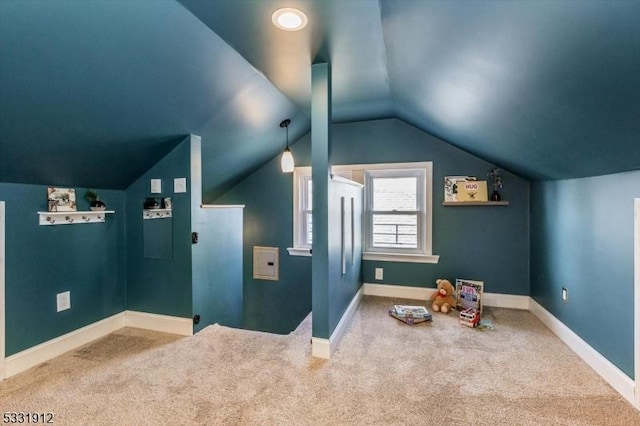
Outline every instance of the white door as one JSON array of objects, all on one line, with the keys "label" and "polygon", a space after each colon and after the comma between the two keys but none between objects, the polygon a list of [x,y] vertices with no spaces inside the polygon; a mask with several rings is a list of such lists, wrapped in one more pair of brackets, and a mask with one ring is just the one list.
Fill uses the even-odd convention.
[{"label": "white door", "polygon": [[5,375],[5,261],[4,263],[5,255],[5,203],[0,200],[0,380],[4,379]]},{"label": "white door", "polygon": [[635,404],[636,408],[640,409],[640,198],[635,198],[634,221],[634,313],[635,322],[634,345],[634,363],[635,385]]}]

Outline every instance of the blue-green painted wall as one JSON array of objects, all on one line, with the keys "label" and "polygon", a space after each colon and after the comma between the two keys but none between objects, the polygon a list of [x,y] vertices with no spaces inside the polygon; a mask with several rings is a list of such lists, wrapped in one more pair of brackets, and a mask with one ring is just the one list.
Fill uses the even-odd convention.
[{"label": "blue-green painted wall", "polygon": [[243,290],[242,275],[242,208],[238,207],[231,208],[199,209],[196,212],[197,218],[193,224],[193,228],[199,235],[198,244],[192,245],[193,263],[193,313],[200,315],[200,323],[194,326],[194,331],[198,331],[210,324],[218,323],[222,325],[234,327],[242,327]]},{"label": "blue-green painted wall", "polygon": [[[433,253],[441,256],[439,264],[426,264],[362,261],[363,282],[422,287],[435,287],[436,278],[464,278],[485,280],[486,292],[509,294],[529,295],[529,182],[505,171],[503,197],[511,203],[505,207],[442,207],[444,175],[474,175],[483,178],[492,165],[398,119],[386,119],[332,125],[331,163],[338,164],[433,161],[434,184],[433,207]],[[251,175],[215,202],[246,204],[244,224],[244,291],[245,321],[247,328],[283,333],[293,330],[311,309],[311,258],[289,256],[285,250],[293,243],[292,175],[280,173],[278,156]],[[251,249],[253,245],[278,246],[281,258],[280,281],[274,283],[252,279]],[[292,151],[298,166],[311,166],[310,134],[293,144]],[[374,280],[375,267],[384,267],[384,281]]]},{"label": "blue-green painted wall", "polygon": [[[123,191],[99,190],[100,197],[115,214],[107,215],[106,223],[78,224],[47,226],[39,226],[37,211],[47,211],[47,186],[0,183],[0,200],[6,201],[6,355],[8,356],[123,311],[125,307],[125,276],[124,229],[125,195]],[[56,313],[56,293],[71,291],[71,309]],[[78,210],[88,210],[88,204],[83,197],[87,188],[76,188]]]},{"label": "blue-green painted wall", "polygon": [[[372,261],[363,261],[363,282],[424,287],[435,287],[435,280],[439,278],[463,278],[484,280],[486,292],[523,295],[529,295],[529,181],[505,172],[503,198],[511,203],[506,207],[473,206],[449,207],[441,206],[444,195],[444,177],[451,175],[472,175],[484,180],[492,165],[410,125],[396,119],[389,119],[340,125],[334,125],[332,164],[381,163],[424,161],[433,161],[433,253],[440,256],[439,264],[422,264]],[[374,270],[377,266],[384,268],[384,281],[374,280]]]},{"label": "blue-green painted wall", "polygon": [[[243,323],[245,328],[256,330],[285,334],[293,330],[311,311],[311,257],[289,256],[285,248],[291,247],[293,238],[292,233],[292,174],[283,174],[280,170],[280,158],[276,157],[217,200],[216,204],[244,204],[243,225]],[[253,246],[273,246],[279,248],[279,281],[253,279]]]},{"label": "blue-green painted wall", "polygon": [[[191,318],[192,314],[191,206],[190,177],[190,137],[187,138],[126,190],[127,211],[126,220],[127,256],[127,309],[137,311]],[[155,220],[171,220],[172,236],[171,259],[150,259],[144,257],[143,244],[143,221],[142,216],[143,204],[145,197],[171,197],[173,218]],[[174,193],[174,178],[187,178],[187,193]],[[150,180],[152,179],[162,179],[162,194],[150,194]]]},{"label": "blue-green painted wall", "polygon": [[[634,197],[640,197],[638,186],[640,171],[581,179],[532,183],[531,203],[531,297],[630,377],[634,377],[633,343],[634,315]],[[566,287],[569,293],[568,304],[561,301],[561,287]]]},{"label": "blue-green painted wall", "polygon": [[329,338],[331,331],[330,321],[332,309],[339,309],[331,298],[331,290],[335,283],[332,279],[333,268],[337,267],[336,260],[340,253],[336,250],[334,233],[331,227],[336,225],[334,216],[340,213],[335,211],[335,201],[330,180],[331,165],[330,158],[332,141],[331,134],[331,82],[331,67],[327,62],[313,63],[312,70],[311,137],[312,179],[313,183],[312,200],[313,209],[312,214],[313,229],[312,260],[312,336],[322,338]]},{"label": "blue-green painted wall", "polygon": [[[329,263],[327,268],[328,286],[328,308],[327,328],[323,334],[316,334],[315,327],[313,337],[329,338],[337,326],[355,295],[360,289],[362,285],[362,270],[361,266],[362,250],[361,237],[363,190],[361,186],[356,186],[332,180],[329,186],[329,225],[328,229],[329,255]],[[341,221],[342,209],[342,198],[344,198],[345,220],[350,222],[351,216],[350,200],[354,198],[354,215],[356,232],[354,236],[354,257],[352,262],[350,250],[350,235],[345,235],[345,264],[344,275],[342,271],[342,225]],[[314,304],[314,322],[315,320],[315,302]],[[351,226],[345,223],[345,228]]]}]

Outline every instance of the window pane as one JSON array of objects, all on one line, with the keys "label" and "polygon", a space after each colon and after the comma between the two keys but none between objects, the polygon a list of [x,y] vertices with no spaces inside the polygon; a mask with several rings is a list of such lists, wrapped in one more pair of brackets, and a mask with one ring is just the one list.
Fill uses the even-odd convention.
[{"label": "window pane", "polygon": [[306,240],[307,244],[311,245],[312,243],[312,211],[307,211],[309,212],[305,212],[306,220]]},{"label": "window pane", "polygon": [[373,178],[373,211],[417,211],[417,188],[418,182],[417,177],[402,177],[398,178]]},{"label": "window pane", "polygon": [[388,214],[373,214],[373,247],[401,248],[418,248],[417,233],[417,215],[410,215],[404,214],[400,215]]},{"label": "window pane", "polygon": [[313,208],[313,204],[312,199],[313,201],[312,192],[312,181],[310,178],[307,182],[307,209],[312,210]]}]

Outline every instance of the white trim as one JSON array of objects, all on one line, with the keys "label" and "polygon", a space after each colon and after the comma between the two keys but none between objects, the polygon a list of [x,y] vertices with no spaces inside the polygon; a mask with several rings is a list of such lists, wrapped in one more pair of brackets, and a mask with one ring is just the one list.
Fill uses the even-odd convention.
[{"label": "white trim", "polygon": [[360,183],[347,178],[343,176],[331,174],[331,178],[333,181],[346,184],[360,188],[364,188],[364,185]]},{"label": "white trim", "polygon": [[484,306],[523,310],[529,310],[531,298],[528,296],[494,293],[484,293],[482,297],[482,302]]},{"label": "white trim", "polygon": [[312,356],[315,357],[325,359],[331,359],[331,347],[330,340],[322,338],[312,337],[311,341],[312,345]]},{"label": "white trim", "polygon": [[329,339],[327,339],[312,337],[312,356],[320,358],[329,359],[337,347],[348,325],[351,321],[364,295],[364,286],[362,286],[354,296],[350,303]]},{"label": "white trim", "polygon": [[419,300],[425,300],[435,292],[434,288],[417,287],[382,284],[378,284],[364,283],[363,287],[365,295],[378,296],[382,297],[410,299]]},{"label": "white trim", "polygon": [[91,324],[17,353],[6,358],[5,369],[5,378],[8,378],[69,351],[109,334],[125,326],[125,314],[123,312]]},{"label": "white trim", "polygon": [[288,247],[287,250],[290,256],[302,256],[311,257],[312,255],[311,248],[293,247]]},{"label": "white trim", "polygon": [[229,208],[245,208],[244,204],[224,205],[204,204],[203,203],[200,207],[204,209]]},{"label": "white trim", "polygon": [[88,343],[105,336],[124,327],[132,327],[187,336],[193,336],[193,325],[191,319],[133,311],[125,311],[45,342],[17,353],[6,358],[5,369],[5,378],[10,377]]},{"label": "white trim", "polygon": [[193,336],[193,321],[191,318],[187,318],[164,315],[135,311],[130,311],[125,311],[126,319],[126,326],[174,334],[185,336]]},{"label": "white trim", "polygon": [[603,356],[565,325],[531,298],[530,301],[530,311],[567,345],[581,358],[619,393],[634,406],[634,384],[633,380]]},{"label": "white trim", "polygon": [[0,380],[4,379],[5,373],[5,257],[5,202],[0,201]]},{"label": "white trim", "polygon": [[634,361],[635,383],[635,407],[640,410],[640,198],[634,199],[634,321],[635,325],[634,330]]},{"label": "white trim", "polygon": [[387,253],[365,252],[361,255],[363,260],[383,261],[393,262],[416,263],[421,263],[438,264],[440,255],[403,254],[401,253]]},{"label": "white trim", "polygon": [[[379,296],[393,298],[400,298],[418,300],[427,300],[436,291],[435,288],[415,287],[394,285],[365,283],[363,286],[365,295]],[[514,295],[493,293],[483,293],[483,305],[485,306],[514,309],[529,310],[529,296]]]}]

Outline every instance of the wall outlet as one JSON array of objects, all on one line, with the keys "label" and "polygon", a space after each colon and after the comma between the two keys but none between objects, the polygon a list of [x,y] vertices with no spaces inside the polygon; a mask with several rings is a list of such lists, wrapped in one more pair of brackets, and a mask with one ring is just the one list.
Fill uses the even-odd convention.
[{"label": "wall outlet", "polygon": [[383,280],[383,268],[375,268],[375,279],[378,280]]},{"label": "wall outlet", "polygon": [[70,298],[70,291],[68,291],[61,293],[57,294],[57,312],[59,312],[65,310],[70,309],[71,305]]},{"label": "wall outlet", "polygon": [[568,301],[568,292],[567,288],[563,287],[562,290],[562,301],[565,303],[569,302]]}]

